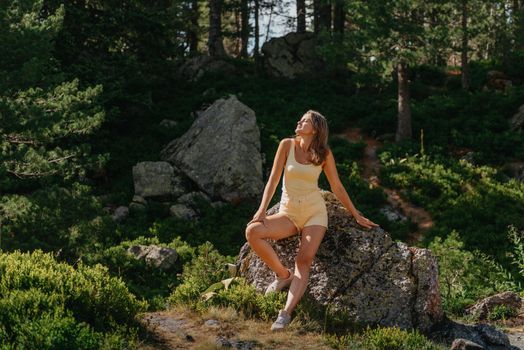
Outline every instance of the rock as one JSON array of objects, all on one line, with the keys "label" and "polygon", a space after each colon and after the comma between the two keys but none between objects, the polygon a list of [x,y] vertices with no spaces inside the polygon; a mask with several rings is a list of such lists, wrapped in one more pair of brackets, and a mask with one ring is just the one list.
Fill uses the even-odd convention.
[{"label": "rock", "polygon": [[146,206],[144,204],[133,202],[132,201],[129,205],[129,206],[130,211],[141,212],[139,211],[144,211],[146,210]]},{"label": "rock", "polygon": [[157,162],[149,161],[137,163],[132,169],[134,182],[134,187],[136,195],[143,197],[168,196],[178,196],[184,193],[184,187],[179,176],[176,176],[176,172],[172,165],[164,161]]},{"label": "rock", "polygon": [[390,205],[386,205],[380,209],[379,210],[380,212],[384,214],[389,221],[394,222],[403,222],[407,220],[406,216],[403,215],[398,209],[394,208]]},{"label": "rock", "polygon": [[520,161],[515,161],[517,162],[513,162],[507,163],[503,165],[501,170],[511,178],[515,178],[519,181],[524,181],[524,162]]},{"label": "rock", "polygon": [[213,198],[218,197],[228,202],[236,204],[248,198],[257,198],[261,195],[264,185],[262,178],[262,162],[260,154],[260,133],[253,110],[238,101],[233,94],[230,98],[217,100],[198,117],[188,131],[182,136],[170,142],[161,152],[161,159],[171,163],[183,170],[184,174],[197,184],[200,189]]},{"label": "rock", "polygon": [[205,321],[204,325],[211,328],[218,328],[220,326],[220,322],[218,320],[212,319],[208,319],[210,320]]},{"label": "rock", "polygon": [[228,204],[227,203],[222,201],[216,201],[211,203],[211,206],[216,209],[217,208],[221,208]]},{"label": "rock", "polygon": [[227,75],[232,75],[237,73],[234,65],[223,59],[206,55],[201,55],[188,59],[178,70],[178,75],[182,78],[195,83],[207,73],[219,73]]},{"label": "rock", "polygon": [[159,126],[166,128],[172,128],[178,125],[178,122],[173,120],[167,119],[163,119],[159,124]]},{"label": "rock", "polygon": [[487,324],[471,324],[471,325],[459,323],[451,320],[446,317],[443,321],[435,325],[427,335],[434,341],[442,343],[450,344],[457,339],[464,339],[472,342],[480,346],[485,349],[494,350],[512,350],[515,348],[510,345],[509,339],[506,334],[492,326]]},{"label": "rock", "polygon": [[518,112],[510,119],[510,126],[511,130],[520,132],[523,130],[524,122],[524,105],[520,105]]},{"label": "rock", "polygon": [[242,350],[249,350],[254,349],[261,344],[258,341],[254,340],[237,340],[229,339],[221,335],[216,337],[216,345],[220,347],[231,348]]},{"label": "rock", "polygon": [[135,245],[137,246],[132,246],[127,249],[127,252],[133,255],[137,259],[145,260],[148,265],[156,267],[163,270],[167,270],[171,268],[177,260],[178,256],[176,250],[169,248],[152,245],[147,246],[143,245]]},{"label": "rock", "polygon": [[209,197],[203,192],[199,191],[195,191],[183,195],[178,198],[177,202],[198,211],[198,207],[197,198],[199,198],[208,202],[210,202],[211,201]]},{"label": "rock", "polygon": [[481,350],[485,349],[485,348],[473,342],[466,339],[458,338],[460,339],[455,339],[452,344],[450,350]]},{"label": "rock", "polygon": [[143,205],[147,205],[147,201],[141,196],[137,195],[134,195],[132,199],[132,202],[135,203],[141,204]]},{"label": "rock", "polygon": [[465,161],[471,164],[475,165],[476,163],[474,158],[475,156],[475,152],[471,151],[469,151],[461,157],[460,156],[459,160]]},{"label": "rock", "polygon": [[499,293],[485,298],[479,301],[470,307],[466,309],[466,314],[474,316],[481,320],[486,319],[488,315],[496,306],[503,305],[516,312],[521,309],[522,302],[520,297],[517,293],[510,291],[506,291],[508,292]]},{"label": "rock", "polygon": [[120,223],[124,221],[128,217],[129,213],[129,208],[125,206],[120,206],[118,207],[117,207],[112,215],[112,219],[115,221]]},{"label": "rock", "polygon": [[197,219],[198,216],[195,210],[192,209],[183,204],[173,204],[169,209],[170,215],[180,219],[189,220]]},{"label": "rock", "polygon": [[265,68],[271,76],[289,78],[291,79],[304,74],[316,74],[324,70],[325,63],[315,52],[315,47],[316,41],[314,33],[310,32],[301,33],[291,32],[282,37],[273,38],[266,42],[262,47],[262,51],[264,55],[264,64]]},{"label": "rock", "polygon": [[[436,257],[428,250],[410,247],[403,243],[393,241],[387,232],[379,227],[368,230],[357,224],[333,193],[326,191],[321,191],[328,209],[329,227],[312,264],[306,295],[315,303],[325,306],[329,305],[332,310],[345,311],[350,320],[363,325],[397,326],[404,329],[415,328],[426,331],[443,318],[439,289]],[[267,266],[252,250],[247,243],[241,248],[239,256],[240,274],[261,293],[271,281],[274,275]],[[282,240],[270,242],[285,266],[293,266],[298,248],[298,235]],[[268,210],[267,216],[278,212],[279,203]]]},{"label": "rock", "polygon": [[489,71],[487,74],[487,83],[485,87],[489,90],[490,89],[503,91],[507,91],[508,89],[512,87],[512,81],[509,76],[502,72],[492,70],[494,71]]}]

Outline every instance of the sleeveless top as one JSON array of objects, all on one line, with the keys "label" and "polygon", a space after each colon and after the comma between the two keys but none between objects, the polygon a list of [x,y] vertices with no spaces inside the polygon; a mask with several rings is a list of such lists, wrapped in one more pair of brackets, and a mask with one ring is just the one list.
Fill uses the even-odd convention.
[{"label": "sleeveless top", "polygon": [[302,196],[320,190],[318,186],[318,180],[319,176],[322,171],[322,166],[320,165],[297,163],[295,156],[295,142],[293,139],[293,143],[290,149],[288,157],[284,169],[284,175],[282,187],[282,192],[290,196]]}]

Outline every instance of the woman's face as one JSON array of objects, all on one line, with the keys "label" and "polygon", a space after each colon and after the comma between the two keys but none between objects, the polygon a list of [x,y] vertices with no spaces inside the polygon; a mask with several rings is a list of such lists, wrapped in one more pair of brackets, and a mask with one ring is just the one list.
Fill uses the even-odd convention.
[{"label": "woman's face", "polygon": [[316,132],[313,125],[312,119],[310,115],[310,114],[307,113],[302,116],[302,118],[297,122],[297,126],[295,130],[296,134],[301,135],[312,135]]}]

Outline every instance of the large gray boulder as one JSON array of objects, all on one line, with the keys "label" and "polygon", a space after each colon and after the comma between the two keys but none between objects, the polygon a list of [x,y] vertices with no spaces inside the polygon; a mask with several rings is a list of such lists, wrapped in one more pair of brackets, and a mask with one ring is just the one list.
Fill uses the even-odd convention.
[{"label": "large gray boulder", "polygon": [[224,59],[217,57],[206,55],[200,55],[186,60],[182,66],[177,71],[178,76],[189,81],[196,82],[207,73],[211,73],[218,74],[216,73],[231,75],[236,73],[236,69],[233,64]]},{"label": "large gray boulder", "polygon": [[262,158],[260,152],[260,132],[257,125],[254,111],[239,101],[235,95],[217,100],[203,112],[197,113],[198,117],[187,132],[182,136],[170,142],[161,152],[161,159],[175,165],[203,191],[211,197],[217,197],[231,203],[237,203],[245,199],[258,197],[261,193],[264,186],[262,178]]},{"label": "large gray boulder", "polygon": [[177,175],[176,169],[170,164],[164,161],[157,162],[153,161],[146,161],[138,163],[132,167],[135,194],[141,197],[172,196],[176,197],[179,196],[185,192],[184,186],[181,177]]},{"label": "large gray boulder", "polygon": [[157,246],[155,245],[136,245],[128,248],[127,252],[135,257],[136,259],[145,261],[147,265],[153,266],[163,270],[167,270],[171,268],[175,263],[178,257],[178,255],[175,249]]},{"label": "large gray boulder", "polygon": [[264,65],[268,73],[272,76],[278,77],[293,78],[306,74],[315,74],[321,72],[324,68],[324,61],[316,54],[315,49],[316,42],[314,33],[310,32],[301,33],[291,32],[282,37],[273,38],[265,43],[262,47],[262,51],[264,55]]},{"label": "large gray boulder", "polygon": [[512,117],[509,122],[510,122],[510,126],[512,130],[517,131],[522,131],[524,126],[524,105],[520,105],[518,112],[514,115]]},{"label": "large gray boulder", "polygon": [[[308,286],[305,293],[315,302],[321,305],[330,305],[331,309],[346,312],[352,321],[365,325],[397,326],[405,329],[414,328],[427,331],[443,318],[439,289],[437,260],[429,250],[410,247],[403,243],[393,241],[387,232],[378,227],[370,230],[364,228],[357,224],[333,193],[326,191],[321,191],[328,209],[329,227],[312,264]],[[273,273],[246,243],[241,249],[239,256],[240,274],[259,291],[263,291],[273,278]],[[294,266],[299,240],[298,235],[287,239],[270,242],[286,267]],[[278,203],[267,211],[268,216],[278,212]]]}]

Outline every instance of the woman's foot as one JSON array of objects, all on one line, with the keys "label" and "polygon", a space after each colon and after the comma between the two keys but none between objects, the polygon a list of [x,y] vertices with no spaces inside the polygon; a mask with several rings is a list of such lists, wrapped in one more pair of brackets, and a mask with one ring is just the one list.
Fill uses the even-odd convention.
[{"label": "woman's foot", "polygon": [[283,329],[288,326],[291,320],[291,315],[286,311],[282,309],[281,311],[280,309],[278,316],[276,320],[272,325],[271,327],[271,331],[279,331]]},{"label": "woman's foot", "polygon": [[268,286],[265,292],[266,295],[270,293],[270,292],[274,292],[279,291],[289,286],[294,278],[294,274],[292,270],[288,269],[289,273],[289,277],[284,279],[280,278],[281,277],[276,276],[275,280],[270,284]]}]

